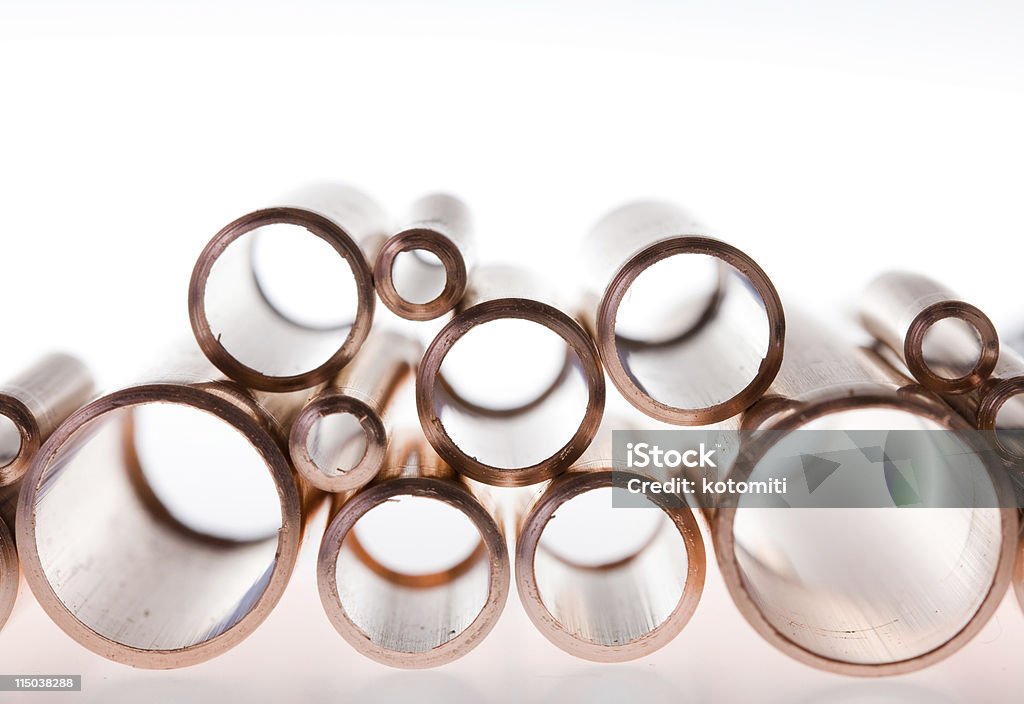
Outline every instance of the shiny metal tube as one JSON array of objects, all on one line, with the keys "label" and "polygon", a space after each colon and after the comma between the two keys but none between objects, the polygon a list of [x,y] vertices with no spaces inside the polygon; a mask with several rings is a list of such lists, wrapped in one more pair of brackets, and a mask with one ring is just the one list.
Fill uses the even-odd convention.
[{"label": "shiny metal tube", "polygon": [[[472,265],[472,223],[468,207],[456,197],[445,194],[431,194],[414,202],[406,216],[400,230],[386,241],[377,257],[374,271],[375,285],[382,302],[397,315],[410,320],[431,320],[453,310],[465,292],[469,269]],[[436,258],[436,262],[428,260],[423,254]]]},{"label": "shiny metal tube", "polygon": [[375,477],[383,462],[389,439],[386,412],[400,384],[411,375],[422,353],[420,344],[396,332],[383,331],[372,334],[354,360],[341,371],[338,376],[304,405],[291,427],[289,442],[290,455],[297,470],[315,487],[328,492],[343,492],[361,487]]},{"label": "shiny metal tube", "polygon": [[[489,501],[438,457],[418,433],[396,436],[382,472],[370,485],[358,491],[334,496],[330,521],[321,544],[317,568],[318,587],[324,609],[339,634],[359,652],[376,661],[399,668],[431,668],[455,660],[475,648],[492,629],[504,607],[509,587],[510,569],[506,542]],[[364,545],[358,536],[359,524],[372,510],[385,505],[395,506],[411,499],[429,499],[459,511],[479,533],[479,543],[456,563],[428,573],[404,571],[377,559],[369,544]],[[395,526],[395,532],[411,535],[428,527],[414,524]]]},{"label": "shiny metal tube", "polygon": [[955,396],[947,396],[946,400],[980,430],[991,433],[997,450],[1004,459],[1018,466],[1024,462],[1024,358],[1012,349],[1003,345],[991,376],[978,387],[967,393]]},{"label": "shiny metal tube", "polygon": [[[518,269],[507,267],[478,267],[453,319],[441,330],[426,350],[417,373],[416,390],[417,409],[424,433],[439,455],[463,474],[483,483],[502,486],[523,486],[546,480],[565,470],[582,454],[598,429],[605,402],[604,377],[596,348],[584,329],[544,283]],[[537,398],[517,408],[484,408],[462,397],[442,375],[442,365],[450,351],[468,333],[496,320],[523,319],[558,334],[565,346],[563,370]],[[475,359],[476,365],[487,365],[488,359]],[[517,345],[517,339],[508,339],[504,344]]]},{"label": "shiny metal tube", "polygon": [[14,535],[15,511],[20,484],[0,486],[0,630],[1,632],[13,609],[18,594],[20,582],[20,568]]},{"label": "shiny metal tube", "polygon": [[[730,594],[743,615],[765,639],[799,661],[834,672],[872,676],[903,673],[925,667],[951,655],[980,631],[998,606],[1012,575],[1018,528],[1017,510],[1009,508],[821,509],[799,508],[743,508],[742,498],[738,506],[710,511],[716,555]],[[968,429],[969,425],[931,392],[890,370],[869,353],[847,345],[819,322],[790,312],[786,359],[771,391],[740,419],[744,430],[762,433],[769,447],[749,450],[729,475],[742,482],[757,472],[760,459],[791,430],[816,428],[852,431],[874,429]],[[1001,469],[985,465],[995,491],[1007,490],[1007,480]],[[814,447],[800,451],[813,456]]]},{"label": "shiny metal tube", "polygon": [[94,380],[88,368],[78,359],[67,354],[55,353],[44,356],[10,380],[0,386],[0,631],[8,618],[17,597],[20,579],[20,568],[15,541],[15,520],[20,481],[42,444],[62,421],[94,395]]},{"label": "shiny metal tube", "polygon": [[[639,201],[614,210],[597,223],[585,241],[585,258],[593,304],[589,320],[603,361],[614,384],[631,404],[651,417],[678,425],[702,425],[730,418],[754,403],[773,381],[781,363],[785,336],[785,318],[779,296],[767,275],[748,255],[731,245],[706,236],[706,229],[673,204]],[[628,317],[652,317],[655,306],[647,305],[629,315],[624,312],[641,280],[667,271],[666,267],[686,264],[705,265],[711,278],[694,291],[689,290],[692,277],[685,272],[667,279],[657,290],[658,314],[639,327]]]},{"label": "shiny metal tube", "polygon": [[0,385],[0,487],[17,482],[24,474],[42,443],[67,416],[90,399],[95,391],[92,375],[83,363],[71,355],[57,353],[44,356],[10,380]]},{"label": "shiny metal tube", "polygon": [[[860,317],[863,325],[875,338],[893,350],[911,373],[924,387],[941,394],[958,394],[970,391],[985,381],[994,370],[999,353],[999,340],[993,324],[980,309],[961,300],[946,287],[924,276],[908,272],[895,271],[883,274],[874,279],[865,291],[860,302]],[[942,321],[959,321],[957,326]]]},{"label": "shiny metal tube", "polygon": [[612,425],[607,418],[592,446],[567,472],[551,481],[529,506],[520,519],[515,558],[517,592],[530,619],[544,636],[567,653],[596,662],[622,662],[649,655],[668,643],[683,630],[699,603],[705,579],[706,559],[703,540],[692,509],[675,505],[663,494],[644,495],[651,505],[646,508],[619,508],[612,511],[657,510],[663,518],[636,548],[624,555],[602,552],[601,561],[582,563],[571,554],[565,555],[544,539],[551,521],[575,521],[573,540],[586,545],[590,522],[566,514],[566,506],[578,497],[619,486],[630,476],[643,477],[615,467],[612,461]]},{"label": "shiny metal tube", "polygon": [[[189,314],[194,335],[205,355],[223,374],[253,389],[280,392],[309,388],[327,381],[352,359],[371,329],[375,302],[371,265],[388,229],[385,213],[364,194],[341,184],[322,184],[294,192],[281,200],[281,205],[249,213],[227,225],[210,240],[196,262],[189,288]],[[304,321],[275,303],[256,265],[256,248],[269,227],[292,226],[291,238],[314,236],[328,245],[349,267],[356,300],[351,320],[334,320],[327,323]],[[291,272],[299,280],[306,272]]]},{"label": "shiny metal tube", "polygon": [[[259,625],[279,600],[295,563],[306,518],[317,497],[299,482],[288,461],[284,427],[306,395],[255,395],[221,377],[196,349],[177,358],[157,378],[101,396],[73,413],[46,441],[25,476],[18,507],[17,540],[27,582],[44,610],[62,630],[93,652],[120,663],[149,668],[175,668],[202,662],[235,646]],[[269,489],[275,525],[267,533],[247,538],[232,538],[202,526],[164,499],[153,479],[145,436],[139,434],[139,422],[152,410],[178,413],[201,423],[217,437],[186,435],[170,422],[155,429],[176,448],[176,471],[214,463],[202,476],[199,492],[205,494],[219,473],[243,468],[245,482],[264,482]],[[238,499],[220,495],[202,518],[219,519],[239,507]],[[210,454],[229,440],[243,455]],[[230,488],[245,497],[242,485]]]}]

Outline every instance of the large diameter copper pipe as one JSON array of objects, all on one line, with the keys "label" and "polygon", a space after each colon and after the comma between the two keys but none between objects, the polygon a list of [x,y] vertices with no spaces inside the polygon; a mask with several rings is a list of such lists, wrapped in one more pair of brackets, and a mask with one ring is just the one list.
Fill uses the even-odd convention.
[{"label": "large diameter copper pipe", "polygon": [[[309,388],[327,381],[354,357],[371,328],[375,302],[371,264],[387,232],[387,219],[380,207],[361,192],[340,184],[323,184],[299,190],[281,199],[280,205],[249,213],[228,224],[211,239],[198,258],[191,277],[188,300],[190,320],[196,340],[207,357],[225,375],[253,389],[280,392]],[[254,247],[258,242],[261,228],[284,224],[305,229],[291,236],[314,236],[326,242],[348,264],[357,299],[353,319],[325,326],[308,324],[281,310],[269,297],[254,265]]]},{"label": "large diameter copper pipe", "polygon": [[290,454],[296,468],[314,487],[329,492],[350,491],[366,484],[376,476],[384,459],[389,440],[387,412],[398,388],[413,373],[422,351],[420,344],[396,332],[382,331],[372,334],[354,360],[341,371],[338,376],[304,405],[291,427],[289,442]]},{"label": "large diameter copper pipe", "polygon": [[[702,425],[725,420],[748,408],[769,388],[781,365],[785,335],[785,318],[780,298],[769,278],[757,263],[737,247],[707,236],[707,229],[678,207],[662,202],[636,202],[608,213],[592,230],[586,240],[585,258],[593,301],[589,320],[603,361],[614,384],[630,403],[650,417],[678,425]],[[703,258],[716,267],[715,281],[699,292],[689,290],[690,281],[676,279],[664,290],[665,312],[659,324],[640,334],[623,332],[622,306],[640,277],[662,263],[685,261],[698,262]],[[762,321],[754,324],[746,316],[757,315]]]},{"label": "large diameter copper pipe", "polygon": [[0,387],[0,630],[4,626],[14,606],[20,582],[20,568],[14,535],[16,508],[22,478],[41,445],[67,416],[90,399],[94,392],[94,381],[89,369],[78,359],[66,354],[55,353],[44,356]]},{"label": "large diameter copper pipe", "polygon": [[[912,375],[925,387],[940,394],[963,394],[981,385],[994,370],[999,353],[999,342],[996,330],[989,318],[978,308],[959,299],[950,289],[927,277],[910,272],[892,271],[881,275],[874,279],[865,291],[860,302],[860,318],[867,331],[898,355]],[[942,326],[941,321],[960,321],[960,326]]]},{"label": "large diameter copper pipe", "polygon": [[[442,329],[428,347],[418,370],[416,384],[417,409],[424,433],[437,453],[460,472],[480,482],[501,486],[524,486],[548,479],[567,469],[586,449],[599,427],[605,403],[604,377],[595,345],[580,323],[557,298],[547,284],[521,270],[510,267],[478,267],[453,319]],[[485,408],[461,397],[442,375],[442,365],[448,352],[471,330],[497,320],[519,319],[540,325],[560,336],[566,348],[562,372],[540,396],[521,407],[510,409]],[[538,456],[524,454],[525,449],[545,448]],[[477,359],[479,365],[488,365],[488,359]],[[460,439],[452,439],[455,425]]]},{"label": "large diameter copper pipe", "polygon": [[[371,484],[355,492],[335,495],[330,520],[319,550],[317,574],[320,597],[328,617],[341,636],[359,652],[376,661],[399,668],[429,668],[451,662],[475,648],[493,628],[505,605],[511,573],[506,543],[490,500],[437,456],[418,432],[396,436],[382,471]],[[358,524],[370,511],[387,503],[399,503],[407,499],[431,499],[463,513],[479,534],[480,543],[456,564],[431,573],[405,572],[376,559],[370,545],[363,545],[357,536]],[[395,527],[397,532],[415,532],[425,527],[412,524]]]},{"label": "large diameter copper pipe", "polygon": [[20,484],[0,487],[0,631],[4,627],[13,609],[18,595],[20,579],[20,567],[14,535],[15,508]]},{"label": "large diameter copper pipe", "polygon": [[[374,272],[376,288],[383,303],[397,315],[410,320],[431,320],[453,310],[465,292],[469,270],[473,262],[472,222],[468,207],[456,197],[445,194],[431,194],[414,202],[398,232],[387,240],[377,256]],[[434,256],[438,262],[427,261],[423,254]]]},{"label": "large diameter copper pipe", "polygon": [[517,590],[526,613],[540,632],[559,648],[578,657],[599,662],[624,662],[651,654],[674,639],[685,627],[699,602],[705,581],[706,559],[703,541],[693,510],[661,493],[644,494],[648,507],[611,509],[624,511],[655,510],[665,517],[636,550],[626,555],[607,555],[607,561],[584,563],[547,545],[544,533],[553,519],[564,521],[577,519],[577,538],[584,543],[588,521],[565,515],[565,505],[590,492],[624,487],[629,478],[645,479],[641,475],[614,466],[612,459],[612,424],[606,419],[593,444],[567,472],[551,481],[526,509],[520,518],[515,558]]},{"label": "large diameter copper pipe", "polygon": [[[860,508],[819,510],[795,508],[744,508],[740,506],[709,510],[716,555],[729,592],[742,614],[764,638],[792,657],[819,668],[847,674],[873,676],[904,673],[926,667],[951,655],[980,631],[997,608],[1009,584],[1013,569],[1018,527],[1018,512],[1011,508]],[[758,448],[742,453],[730,476],[747,481],[771,446],[795,429],[867,430],[894,427],[965,431],[971,426],[935,395],[881,363],[879,358],[847,344],[819,322],[790,312],[786,359],[771,391],[741,418],[742,427],[761,436]],[[1001,496],[1008,488],[1004,472],[985,464],[994,491]],[[873,413],[889,412],[882,422]]]},{"label": "large diameter copper pipe", "polygon": [[92,375],[83,363],[70,355],[57,353],[44,356],[13,378],[0,385],[0,486],[12,485],[22,477],[42,443],[65,418],[91,398],[95,391]]},{"label": "large diameter copper pipe", "polygon": [[[299,482],[288,461],[284,427],[303,395],[256,395],[219,376],[197,350],[179,356],[159,377],[99,397],[73,413],[44,444],[26,473],[18,507],[17,538],[26,580],[44,610],[64,632],[95,653],[120,663],[147,668],[175,668],[203,662],[236,645],[259,625],[279,600],[296,560],[306,516],[317,497]],[[142,408],[153,407],[183,409],[194,417],[213,418],[216,428],[244,447],[257,473],[268,473],[281,511],[278,529],[254,539],[234,539],[207,532],[185,521],[151,489],[133,421]],[[179,445],[196,454],[183,462],[209,460],[201,437],[181,436]]]}]

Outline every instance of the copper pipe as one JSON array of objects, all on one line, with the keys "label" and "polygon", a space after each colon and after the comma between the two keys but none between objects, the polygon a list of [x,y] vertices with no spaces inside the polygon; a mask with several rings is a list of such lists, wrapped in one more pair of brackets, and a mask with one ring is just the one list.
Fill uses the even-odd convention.
[{"label": "copper pipe", "polygon": [[[1009,508],[832,509],[825,511],[789,508],[745,508],[741,506],[710,510],[716,555],[729,592],[742,614],[764,638],[795,659],[819,668],[852,675],[888,675],[918,670],[948,657],[978,633],[997,608],[1012,574],[1018,526],[1017,510]],[[889,369],[867,351],[848,346],[823,325],[790,312],[786,359],[770,392],[741,418],[742,427],[767,439],[742,455],[730,475],[740,482],[748,479],[772,445],[791,430],[832,424],[843,430],[869,430],[874,421],[863,416],[856,421],[850,413],[885,410],[898,412],[899,422],[927,429],[967,430],[970,426],[930,391]],[[985,466],[996,491],[1007,490],[1006,477],[999,468]],[[839,547],[854,529],[859,543],[854,547]],[[867,556],[859,558],[843,550],[865,549]],[[799,545],[810,550],[810,558],[799,552]],[[902,589],[900,580],[906,579],[914,586]]]},{"label": "copper pipe", "polygon": [[992,375],[978,387],[965,394],[954,396],[946,396],[946,400],[980,430],[990,433],[999,454],[1007,461],[1017,466],[1024,462],[1024,358],[1011,348],[1002,346]]},{"label": "copper pipe", "polygon": [[20,580],[20,566],[14,537],[15,511],[20,484],[0,486],[0,630],[1,632],[13,609],[18,595]]},{"label": "copper pipe", "polygon": [[[590,289],[594,300],[590,322],[603,361],[614,384],[631,404],[653,418],[678,425],[704,425],[730,418],[754,403],[768,388],[780,368],[785,336],[785,318],[779,296],[765,272],[747,254],[724,242],[706,236],[707,230],[675,205],[657,202],[634,202],[609,213],[594,227],[585,241]],[[685,296],[687,281],[673,280],[663,294],[667,306],[661,320],[640,334],[623,332],[624,317],[619,310],[640,277],[660,263],[701,262],[702,256],[715,266],[715,282],[693,299]]]},{"label": "copper pipe", "polygon": [[23,476],[30,462],[46,438],[70,413],[88,401],[94,393],[94,381],[87,367],[77,359],[67,354],[51,354],[41,358],[10,380],[0,385],[0,486],[12,485]]},{"label": "copper pipe", "polygon": [[418,343],[398,333],[383,331],[372,334],[354,360],[342,370],[336,378],[304,405],[291,427],[289,442],[290,454],[297,470],[314,486],[324,491],[341,492],[358,488],[371,481],[381,467],[388,446],[389,434],[386,413],[399,386],[414,370],[423,349]]},{"label": "copper pipe", "polygon": [[[706,559],[703,540],[692,510],[675,504],[663,494],[645,494],[646,498],[665,518],[647,540],[628,556],[611,558],[600,564],[581,564],[545,545],[545,529],[568,502],[587,493],[612,487],[622,487],[629,478],[642,476],[614,466],[612,459],[612,426],[607,419],[587,452],[564,474],[551,481],[521,516],[515,555],[517,591],[528,616],[542,634],[561,649],[576,656],[598,662],[622,662],[645,656],[666,645],[681,632],[697,607],[705,582]],[[558,520],[573,520],[559,514]]]},{"label": "copper pipe", "polygon": [[[434,319],[454,309],[466,290],[469,268],[472,263],[472,225],[469,210],[461,200],[446,194],[432,194],[415,201],[405,218],[403,227],[384,244],[376,260],[374,275],[377,292],[386,306],[402,318],[420,321]],[[420,253],[432,254],[440,264],[425,260]]]},{"label": "copper pipe", "polygon": [[[303,395],[255,395],[222,378],[196,350],[181,355],[156,378],[101,396],[73,413],[47,440],[26,473],[18,507],[17,537],[27,582],[44,610],[62,630],[93,652],[120,663],[149,668],[180,668],[207,660],[237,645],[261,623],[280,598],[296,560],[306,516],[316,504],[316,495],[300,483],[288,462],[284,426],[303,399]],[[279,529],[264,537],[239,541],[204,531],[175,516],[147,484],[133,418],[149,406],[192,411],[190,418],[213,418],[223,424],[223,433],[245,448],[259,472],[267,471],[280,511]],[[206,448],[198,437],[179,437],[181,446],[193,453],[183,462],[201,461]]]},{"label": "copper pipe", "polygon": [[94,381],[88,368],[76,358],[66,354],[55,353],[44,356],[10,380],[0,386],[0,631],[6,622],[14,606],[20,582],[20,567],[14,538],[16,506],[21,485],[20,481],[41,445],[67,416],[90,399],[94,392]]},{"label": "copper pipe", "polygon": [[[480,482],[501,486],[523,486],[546,480],[565,470],[582,454],[596,433],[604,409],[605,395],[604,378],[596,348],[584,329],[543,282],[520,270],[509,267],[480,267],[475,270],[472,281],[454,316],[429,345],[418,369],[416,385],[417,410],[425,435],[438,454],[459,471]],[[531,402],[514,409],[483,408],[460,397],[442,377],[442,365],[448,353],[466,333],[479,326],[502,319],[522,319],[547,328],[563,339],[567,349],[562,372],[543,393]],[[571,425],[572,433],[558,434],[567,425]],[[458,441],[452,438],[457,427]]]},{"label": "copper pipe", "polygon": [[[317,566],[318,588],[324,609],[339,634],[359,652],[376,661],[399,668],[423,668],[441,665],[463,656],[479,644],[495,625],[508,596],[510,567],[506,543],[490,501],[437,456],[418,432],[396,436],[381,474],[369,485],[359,491],[335,495],[329,523],[321,544]],[[392,568],[380,561],[356,538],[357,523],[375,507],[413,497],[437,500],[462,513],[479,532],[480,544],[456,564],[431,573],[412,573]],[[417,525],[402,525],[401,532],[418,531]]]},{"label": "copper pipe", "polygon": [[[860,304],[860,318],[867,331],[895,352],[913,376],[925,387],[942,394],[961,394],[976,388],[993,372],[999,353],[999,340],[993,324],[980,309],[961,300],[946,287],[924,276],[907,272],[895,271],[883,274],[874,279],[863,294]],[[942,320],[958,320],[970,329],[936,326]],[[927,342],[928,335],[941,336],[937,341]]]},{"label": "copper pipe", "polygon": [[[189,288],[189,313],[194,336],[209,360],[227,376],[253,389],[281,392],[309,388],[327,381],[354,357],[371,328],[375,300],[370,264],[384,239],[387,226],[385,214],[373,201],[358,191],[339,184],[324,184],[299,190],[282,199],[279,206],[251,212],[227,225],[211,239],[196,262]],[[328,243],[350,268],[357,299],[353,320],[317,326],[296,319],[271,300],[253,262],[260,229],[281,224],[296,226]]]}]

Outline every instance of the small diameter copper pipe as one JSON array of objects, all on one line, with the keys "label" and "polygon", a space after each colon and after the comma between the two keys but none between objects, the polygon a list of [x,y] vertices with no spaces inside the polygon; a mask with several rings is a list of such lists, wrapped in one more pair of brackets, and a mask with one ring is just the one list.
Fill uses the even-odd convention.
[{"label": "small diameter copper pipe", "polygon": [[[374,275],[377,292],[386,306],[402,318],[419,321],[435,319],[454,309],[467,287],[468,269],[472,262],[472,223],[468,207],[456,197],[445,194],[432,194],[415,201],[405,218],[403,227],[384,244],[376,260]],[[422,257],[423,252],[437,258],[436,263]]]},{"label": "small diameter copper pipe", "polygon": [[[980,631],[999,605],[1012,576],[1018,529],[1017,511],[1011,508],[828,509],[744,508],[740,506],[710,510],[716,556],[729,591],[742,614],[764,638],[795,659],[832,672],[872,676],[899,674],[923,668],[950,656]],[[813,428],[857,430],[904,428],[967,430],[970,426],[934,394],[882,364],[879,359],[838,339],[827,327],[790,311],[786,359],[771,391],[741,418],[746,431],[771,431],[733,467],[731,477],[744,482],[757,470],[759,459],[790,430]],[[986,465],[995,492],[1008,490],[1004,472]],[[876,414],[889,411],[884,421]]]},{"label": "small diameter copper pipe", "polygon": [[[283,421],[302,402],[277,393],[258,397],[219,376],[197,350],[181,356],[156,379],[103,395],[73,413],[46,441],[27,472],[18,506],[17,539],[27,582],[44,610],[66,633],[93,652],[120,663],[147,668],[177,668],[203,662],[235,646],[260,624],[280,598],[296,560],[306,515],[315,504],[315,495],[300,484],[288,461]],[[147,408],[189,410],[188,417],[220,421],[225,436],[243,447],[257,472],[267,471],[281,509],[279,528],[263,538],[238,541],[204,532],[178,519],[146,482],[145,468],[135,430],[135,416]],[[180,443],[191,454],[181,462],[198,462],[207,450],[201,437],[181,436]],[[174,425],[165,425],[165,432],[176,433]]]},{"label": "small diameter copper pipe", "polygon": [[[585,241],[590,288],[594,301],[591,324],[603,361],[614,384],[632,405],[653,418],[678,425],[703,425],[728,419],[751,405],[768,389],[782,362],[786,322],[779,295],[767,275],[755,261],[734,246],[705,235],[708,231],[675,205],[658,202],[636,202],[613,211],[596,224]],[[665,308],[659,321],[638,334],[623,331],[622,309],[638,279],[661,263],[701,263],[702,257],[715,268],[714,281],[693,297],[687,277],[675,277],[664,291]]]},{"label": "small diameter copper pipe", "polygon": [[[703,540],[692,509],[675,505],[663,494],[644,494],[652,508],[662,513],[665,519],[634,554],[613,558],[602,564],[583,564],[550,548],[543,539],[546,528],[568,502],[590,492],[624,484],[630,477],[645,479],[640,475],[615,467],[612,461],[612,426],[607,419],[597,437],[585,454],[564,474],[552,480],[525,511],[520,521],[515,556],[517,592],[529,617],[540,632],[559,648],[580,658],[600,662],[623,662],[651,654],[675,638],[689,621],[699,601],[705,581],[706,559]],[[558,520],[574,520],[559,513]],[[632,511],[645,509],[623,508],[612,510]]]},{"label": "small diameter copper pipe", "polygon": [[945,397],[947,401],[979,429],[991,433],[998,452],[1005,460],[1019,467],[1024,461],[1024,359],[1018,353],[1006,346],[1002,346],[992,375],[977,388],[965,394]]},{"label": "small diameter copper pipe", "polygon": [[[438,457],[418,433],[397,435],[381,473],[370,485],[358,491],[334,496],[330,521],[320,547],[317,569],[320,598],[328,617],[341,636],[359,652],[376,661],[399,668],[429,668],[451,662],[475,648],[493,628],[503,609],[509,589],[510,569],[506,542],[489,501]],[[462,513],[479,532],[480,544],[456,565],[430,573],[402,572],[380,561],[357,539],[358,522],[375,507],[412,498],[437,500]],[[402,526],[401,531],[416,532],[418,525]]]},{"label": "small diameter copper pipe", "polygon": [[[373,201],[360,192],[340,184],[324,184],[302,189],[282,199],[280,206],[254,211],[228,224],[209,241],[196,262],[189,286],[189,314],[195,338],[210,361],[227,376],[253,389],[280,392],[309,388],[327,381],[353,358],[369,332],[373,317],[375,301],[371,264],[387,232],[386,215]],[[357,297],[353,320],[317,325],[297,320],[269,297],[255,265],[254,251],[260,229],[282,224],[300,227],[329,244],[348,265]]]},{"label": "small diameter copper pipe", "polygon": [[[866,289],[860,302],[860,318],[867,331],[895,352],[913,376],[926,388],[941,394],[961,394],[976,388],[993,372],[999,353],[999,340],[993,324],[981,310],[961,300],[946,287],[922,275],[894,270],[878,276]],[[956,327],[941,322],[947,320],[961,322]]]},{"label": "small diameter copper pipe", "polygon": [[55,353],[44,356],[16,376],[0,386],[0,631],[8,618],[16,600],[20,578],[20,567],[14,538],[16,506],[21,485],[20,481],[41,445],[67,416],[90,399],[94,393],[94,380],[88,368],[78,359],[67,354]]},{"label": "small diameter copper pipe", "polygon": [[76,358],[66,354],[54,353],[43,357],[13,378],[0,385],[0,486],[12,485],[23,476],[30,462],[46,438],[73,411],[88,401],[94,393],[94,381],[88,368]]},{"label": "small diameter copper pipe", "polygon": [[[479,482],[500,486],[524,486],[549,479],[568,468],[584,451],[599,428],[605,401],[604,377],[596,348],[580,322],[560,304],[545,283],[514,267],[478,267],[453,319],[438,334],[426,350],[418,370],[416,384],[417,411],[425,435],[438,454],[460,472]],[[460,396],[441,374],[446,354],[470,331],[494,320],[521,319],[547,328],[562,338],[567,348],[563,370],[546,391],[531,402],[514,409],[484,408]],[[479,365],[486,365],[489,360],[479,359]],[[571,432],[560,433],[572,424]],[[458,440],[452,438],[457,428]]]},{"label": "small diameter copper pipe", "polygon": [[363,486],[375,477],[382,464],[389,440],[386,412],[400,384],[411,375],[422,353],[420,344],[400,334],[388,330],[372,334],[354,360],[342,370],[336,378],[304,405],[291,428],[289,440],[290,454],[296,468],[306,480],[319,489],[330,492],[348,491]]}]

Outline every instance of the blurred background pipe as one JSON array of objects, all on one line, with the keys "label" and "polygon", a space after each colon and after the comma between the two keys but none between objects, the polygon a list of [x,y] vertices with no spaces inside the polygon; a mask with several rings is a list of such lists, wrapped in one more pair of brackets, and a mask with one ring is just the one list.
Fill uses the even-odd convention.
[{"label": "blurred background pipe", "polygon": [[633,471],[615,468],[612,459],[612,429],[625,429],[623,422],[610,423],[607,417],[593,444],[567,472],[551,481],[521,516],[516,547],[516,583],[520,599],[531,621],[544,636],[567,653],[596,662],[621,662],[646,656],[667,644],[682,631],[695,610],[703,589],[706,566],[704,543],[692,510],[669,494],[644,494],[640,508],[635,507],[637,497],[613,506],[612,492],[623,492],[628,478],[645,478]]},{"label": "blurred background pipe", "polygon": [[288,462],[284,428],[308,394],[254,394],[222,378],[195,348],[176,357],[157,378],[97,398],[72,414],[45,443],[26,474],[18,506],[17,539],[27,582],[46,613],[77,642],[108,659],[138,667],[171,668],[199,663],[226,651],[250,634],[277,603],[295,564],[305,520],[319,496],[300,483]]},{"label": "blurred background pipe", "polygon": [[402,668],[429,668],[453,661],[475,648],[492,629],[503,609],[508,594],[510,569],[507,547],[493,507],[482,488],[459,476],[433,452],[418,431],[396,435],[380,475],[364,489],[334,496],[329,524],[321,543],[317,571],[320,599],[333,626],[357,651],[381,663]]},{"label": "blurred background pipe", "polygon": [[684,211],[669,203],[635,202],[608,213],[595,226],[586,238],[584,251],[591,302],[588,318],[604,363],[615,386],[631,404],[652,418],[679,425],[702,425],[725,420],[750,407],[768,388],[781,365],[785,335],[785,319],[780,298],[766,273],[747,255],[733,246],[706,236],[707,230]]},{"label": "blurred background pipe", "polygon": [[[712,533],[718,562],[732,598],[743,615],[763,637],[794,658],[822,669],[854,675],[898,674],[922,668],[949,656],[976,635],[995,611],[1010,582],[1017,542],[1018,516],[1013,508],[831,508],[825,512],[807,508],[744,508],[742,497],[737,507],[711,509]],[[786,358],[769,394],[742,416],[741,426],[764,440],[729,474],[739,482],[757,476],[759,460],[794,429],[839,430],[967,430],[969,424],[936,396],[882,364],[880,359],[845,342],[820,322],[789,312]],[[996,494],[1009,489],[1003,471],[978,459]],[[801,457],[812,457],[819,448],[803,447]]]},{"label": "blurred background pipe", "polygon": [[252,212],[228,224],[210,240],[196,262],[189,287],[189,314],[195,338],[210,361],[227,376],[253,389],[280,392],[308,388],[327,381],[352,359],[370,331],[375,301],[371,264],[386,236],[388,225],[383,211],[364,194],[347,186],[329,183],[308,187],[283,198],[278,206]]},{"label": "blurred background pipe", "polygon": [[983,383],[994,370],[999,353],[999,339],[994,326],[987,316],[976,307],[959,299],[951,290],[927,277],[910,272],[894,271],[877,276],[866,289],[860,301],[860,319],[867,331],[897,354],[915,379],[927,388],[941,394],[959,394],[968,392]]},{"label": "blurred background pipe", "polygon": [[468,207],[456,197],[445,194],[430,194],[415,201],[406,215],[400,230],[385,242],[377,257],[374,271],[375,285],[382,302],[397,315],[410,320],[431,320],[453,310],[466,290],[468,273],[473,263],[473,234],[471,217]]},{"label": "blurred background pipe", "polygon": [[[424,433],[440,456],[462,473],[477,481],[500,486],[524,486],[548,479],[567,469],[584,451],[597,431],[605,404],[604,378],[596,347],[582,326],[547,284],[519,268],[478,267],[453,319],[439,332],[425,352],[417,374],[416,389],[417,410]],[[480,372],[468,379],[466,368]]]},{"label": "blurred background pipe", "polygon": [[384,459],[389,440],[387,411],[400,385],[411,376],[422,353],[420,344],[396,332],[380,331],[371,334],[356,358],[341,371],[338,376],[304,405],[291,427],[289,443],[290,454],[296,468],[313,486],[328,492],[348,491],[364,485],[376,476]]}]

